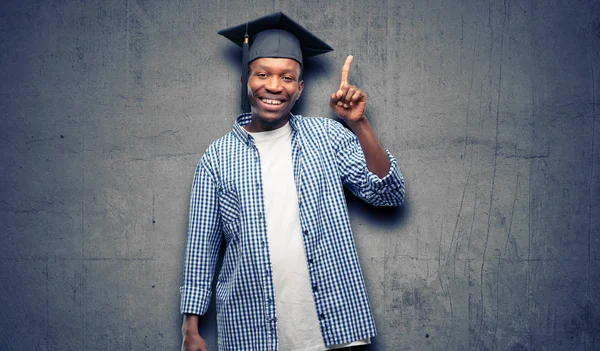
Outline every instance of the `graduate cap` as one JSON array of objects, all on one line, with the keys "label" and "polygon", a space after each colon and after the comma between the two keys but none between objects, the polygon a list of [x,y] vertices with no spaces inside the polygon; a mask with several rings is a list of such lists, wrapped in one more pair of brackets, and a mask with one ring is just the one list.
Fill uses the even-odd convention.
[{"label": "graduate cap", "polygon": [[242,65],[242,111],[246,113],[250,110],[247,91],[248,71],[248,64],[259,58],[286,58],[293,59],[303,66],[303,59],[332,51],[330,46],[281,12],[277,12],[227,29],[219,31],[218,34],[222,35],[243,48]]}]

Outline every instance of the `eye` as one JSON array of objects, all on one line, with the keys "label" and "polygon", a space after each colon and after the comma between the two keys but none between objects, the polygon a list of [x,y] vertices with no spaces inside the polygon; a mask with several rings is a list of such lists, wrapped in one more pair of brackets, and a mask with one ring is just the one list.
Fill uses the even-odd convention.
[{"label": "eye", "polygon": [[284,81],[291,82],[295,81],[295,78],[291,76],[285,76],[282,78]]},{"label": "eye", "polygon": [[266,73],[258,72],[260,73],[256,73],[256,77],[257,76],[260,78],[266,78],[267,76],[267,74]]}]

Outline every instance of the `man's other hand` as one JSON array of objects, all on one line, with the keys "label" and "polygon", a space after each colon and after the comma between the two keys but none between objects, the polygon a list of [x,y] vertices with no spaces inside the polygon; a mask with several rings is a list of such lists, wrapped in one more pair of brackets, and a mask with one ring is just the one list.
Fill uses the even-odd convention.
[{"label": "man's other hand", "polygon": [[353,57],[352,55],[349,55],[343,65],[341,81],[339,89],[331,95],[329,105],[340,118],[344,120],[344,122],[350,126],[355,123],[363,120],[368,98],[366,94],[355,86],[348,83],[348,78]]},{"label": "man's other hand", "polygon": [[198,316],[189,314],[184,316],[184,320],[182,326],[182,335],[183,339],[182,344],[181,351],[208,351],[207,345],[203,338],[199,335],[198,328]]},{"label": "man's other hand", "polygon": [[188,333],[183,336],[182,351],[208,351],[207,345],[203,338],[197,333]]}]

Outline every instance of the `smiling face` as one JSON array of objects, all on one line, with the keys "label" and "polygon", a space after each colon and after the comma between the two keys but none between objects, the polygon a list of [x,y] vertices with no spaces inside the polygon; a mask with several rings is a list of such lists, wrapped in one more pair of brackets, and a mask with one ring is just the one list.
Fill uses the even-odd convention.
[{"label": "smiling face", "polygon": [[295,60],[284,58],[259,58],[250,63],[249,69],[248,88],[248,92],[252,115],[252,121],[245,127],[248,131],[255,132],[273,130],[283,126],[287,122],[289,113],[297,100],[300,96],[303,88],[303,82],[300,78],[301,68],[300,64]]}]

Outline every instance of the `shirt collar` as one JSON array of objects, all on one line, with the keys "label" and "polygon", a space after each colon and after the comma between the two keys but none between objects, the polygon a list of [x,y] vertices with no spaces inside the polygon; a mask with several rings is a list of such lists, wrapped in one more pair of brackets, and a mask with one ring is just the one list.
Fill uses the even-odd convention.
[{"label": "shirt collar", "polygon": [[[252,117],[251,113],[245,113],[238,116],[233,126],[233,135],[248,145],[254,144],[254,138],[243,127],[251,122]],[[298,124],[301,117],[300,115],[294,115],[291,113],[289,113],[289,122],[293,135],[298,129]]]}]

